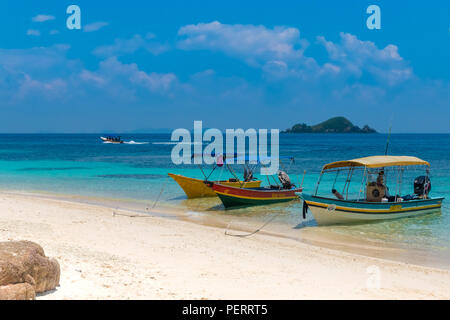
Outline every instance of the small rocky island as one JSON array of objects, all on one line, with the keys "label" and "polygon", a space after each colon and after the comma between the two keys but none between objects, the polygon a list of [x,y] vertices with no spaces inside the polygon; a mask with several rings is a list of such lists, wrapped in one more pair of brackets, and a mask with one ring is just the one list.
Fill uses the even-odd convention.
[{"label": "small rocky island", "polygon": [[318,124],[311,126],[304,123],[296,124],[291,128],[281,132],[282,133],[377,133],[376,129],[370,128],[367,124],[362,128],[355,125],[349,120],[344,117],[334,117]]}]

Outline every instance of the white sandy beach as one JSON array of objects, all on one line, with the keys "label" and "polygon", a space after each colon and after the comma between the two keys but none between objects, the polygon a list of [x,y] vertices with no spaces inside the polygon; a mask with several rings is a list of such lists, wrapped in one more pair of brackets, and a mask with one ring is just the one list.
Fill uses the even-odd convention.
[{"label": "white sandy beach", "polygon": [[[56,258],[61,266],[61,285],[54,291],[38,296],[38,299],[317,299],[450,299],[450,271],[373,258],[305,244],[297,241],[259,234],[246,238],[226,237],[223,229],[172,219],[156,217],[134,218],[122,216],[113,216],[110,208],[60,200],[56,200],[2,192],[0,196],[0,241],[13,240],[30,240],[41,244],[47,255]],[[380,288],[368,287],[378,277],[371,271],[379,269]]]}]

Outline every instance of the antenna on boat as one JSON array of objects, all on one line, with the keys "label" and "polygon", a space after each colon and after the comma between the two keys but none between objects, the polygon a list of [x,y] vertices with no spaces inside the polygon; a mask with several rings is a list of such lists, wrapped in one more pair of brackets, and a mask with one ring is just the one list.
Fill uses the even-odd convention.
[{"label": "antenna on boat", "polygon": [[390,138],[392,125],[392,123],[389,128],[388,136],[387,139],[385,151],[385,155],[387,155]]}]

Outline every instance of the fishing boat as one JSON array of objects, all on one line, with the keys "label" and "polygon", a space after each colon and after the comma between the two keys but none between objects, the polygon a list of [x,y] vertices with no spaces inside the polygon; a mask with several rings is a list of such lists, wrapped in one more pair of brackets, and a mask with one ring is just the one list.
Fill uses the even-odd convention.
[{"label": "fishing boat", "polygon": [[294,200],[298,198],[297,192],[301,192],[303,188],[297,188],[293,186],[289,188],[284,188],[283,186],[273,185],[265,187],[251,188],[240,188],[214,183],[212,187],[214,191],[219,197],[225,208],[246,206],[263,205],[285,202]]},{"label": "fishing boat", "polygon": [[[429,163],[416,157],[408,156],[372,156],[350,160],[330,163],[325,165],[322,170],[313,195],[299,194],[303,201],[303,218],[309,208],[318,225],[364,223],[375,221],[416,216],[435,212],[440,210],[444,197],[429,197],[431,189],[431,181],[429,177]],[[425,169],[426,173],[415,178],[412,183],[413,194],[401,196],[402,181],[405,170],[412,167]],[[318,192],[321,180],[327,173],[337,173],[331,191],[334,197],[324,196],[319,196]],[[353,176],[358,174],[362,174],[362,179],[357,196],[353,199],[349,198],[349,187]],[[389,170],[395,177],[395,195],[390,195],[389,188],[386,183],[386,177],[385,172]],[[347,172],[342,194],[334,188],[338,176],[341,171]]]},{"label": "fishing boat", "polygon": [[[202,180],[184,176],[179,174],[168,173],[169,176],[176,181],[183,190],[189,199],[195,198],[206,197],[214,197],[217,195],[215,193],[208,183],[209,181]],[[262,181],[241,181],[235,178],[231,178],[227,180],[213,181],[211,182],[215,183],[219,183],[222,185],[231,186],[237,188],[248,188],[259,187]]]},{"label": "fishing boat", "polygon": [[[302,192],[302,187],[297,188],[291,181],[290,178],[286,172],[278,169],[277,177],[267,176],[269,186],[261,187],[237,188],[232,186],[215,183],[211,184],[213,190],[218,196],[226,208],[247,206],[262,205],[285,202],[298,199],[296,192]],[[246,159],[255,163],[260,164],[270,159],[266,156],[263,160],[261,157],[246,157]],[[295,161],[293,157],[279,157],[278,161],[282,158],[286,158],[290,160],[291,164]],[[273,181],[269,180],[273,177]]]},{"label": "fishing boat", "polygon": [[[179,174],[169,173],[168,174],[172,179],[176,181],[183,190],[189,199],[205,197],[216,197],[216,194],[211,187],[212,183],[219,183],[222,185],[231,186],[237,188],[253,188],[261,186],[261,181],[254,178],[252,169],[246,165],[244,169],[244,178],[241,180],[227,164],[226,161],[226,156],[218,156],[216,161],[210,173],[207,176],[201,166],[199,167],[205,179],[198,179],[184,176]],[[225,163],[228,169],[228,170],[234,177],[226,180],[210,181],[209,179],[213,171],[217,168],[223,167]],[[193,155],[192,158],[196,157],[198,155]],[[234,157],[235,155],[230,156]]]},{"label": "fishing boat", "polygon": [[124,142],[121,138],[120,136],[108,136],[106,137],[100,137],[101,140],[105,142],[117,144],[123,144]]}]

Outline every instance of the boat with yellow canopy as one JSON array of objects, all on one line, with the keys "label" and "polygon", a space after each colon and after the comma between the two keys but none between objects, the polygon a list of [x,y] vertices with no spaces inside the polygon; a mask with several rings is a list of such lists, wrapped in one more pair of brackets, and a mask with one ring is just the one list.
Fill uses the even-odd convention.
[{"label": "boat with yellow canopy", "polygon": [[[427,161],[411,156],[386,156],[372,156],[350,160],[334,162],[327,164],[323,167],[313,195],[298,194],[304,200],[303,211],[303,217],[305,218],[308,208],[319,225],[358,223],[415,216],[435,212],[440,210],[444,197],[433,198],[429,196],[431,189],[431,181],[429,177],[429,169],[430,165]],[[410,176],[410,168],[425,168],[426,173],[413,179],[414,183],[410,185],[413,190],[412,194],[402,195],[402,183],[406,174]],[[318,195],[321,182],[329,173],[336,173],[335,178],[327,181],[334,181],[331,188],[332,197]],[[357,192],[349,191],[351,182],[356,175],[361,175],[362,179]],[[346,173],[342,193],[336,191],[336,183],[341,172]],[[390,175],[394,183],[395,193],[391,196],[387,181]]]},{"label": "boat with yellow canopy", "polygon": [[[167,174],[173,179],[174,179],[183,190],[189,199],[205,197],[215,197],[217,196],[212,187],[213,184],[220,184],[225,186],[229,186],[237,188],[256,188],[261,186],[261,180],[258,180],[253,177],[253,170],[246,164],[244,164],[244,176],[242,180],[235,174],[233,170],[226,162],[227,155],[220,156],[219,155],[214,166],[209,175],[206,175],[201,166],[199,167],[205,179],[198,179],[184,176],[179,174],[169,173]],[[217,168],[224,166],[228,167],[228,171],[234,176],[226,180],[222,180],[210,181],[209,179],[213,171]],[[238,155],[231,155],[230,157],[235,157]],[[196,154],[191,157],[197,156]]]}]

